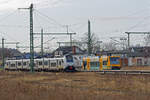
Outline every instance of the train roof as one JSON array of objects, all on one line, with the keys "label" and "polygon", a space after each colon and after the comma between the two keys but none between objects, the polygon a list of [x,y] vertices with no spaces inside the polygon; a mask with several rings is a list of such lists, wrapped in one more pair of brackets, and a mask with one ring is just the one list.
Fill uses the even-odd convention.
[{"label": "train roof", "polygon": [[[9,59],[5,61],[22,61],[20,60],[26,61],[30,61],[30,59]],[[61,59],[64,59],[64,57],[60,57],[62,58],[44,58],[44,60],[52,60],[59,59],[57,60]],[[43,60],[43,58],[37,58],[39,59],[34,59],[35,61],[38,60]]]}]

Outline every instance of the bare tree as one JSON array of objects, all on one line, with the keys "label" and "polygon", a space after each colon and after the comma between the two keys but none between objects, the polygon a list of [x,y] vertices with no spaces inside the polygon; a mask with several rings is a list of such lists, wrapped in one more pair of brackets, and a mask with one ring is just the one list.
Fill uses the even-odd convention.
[{"label": "bare tree", "polygon": [[150,46],[150,35],[146,35],[145,39],[144,37],[145,41],[145,45],[147,46]]},{"label": "bare tree", "polygon": [[[94,52],[98,51],[99,47],[99,39],[93,32],[91,35],[91,45],[92,53],[96,53]],[[84,44],[82,45],[82,49],[83,48],[87,50],[88,37],[88,33],[84,33],[83,37],[81,37],[81,40]],[[86,43],[87,44],[85,44],[85,43]]]},{"label": "bare tree", "polygon": [[103,49],[107,51],[116,50],[116,44],[112,42],[106,42],[108,43],[103,43]]}]

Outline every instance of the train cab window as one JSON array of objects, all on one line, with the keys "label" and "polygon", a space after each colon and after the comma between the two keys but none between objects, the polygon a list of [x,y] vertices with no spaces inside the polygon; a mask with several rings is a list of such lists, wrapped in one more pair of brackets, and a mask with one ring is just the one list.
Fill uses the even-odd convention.
[{"label": "train cab window", "polygon": [[43,65],[41,60],[40,62],[39,60],[39,64],[40,66]]},{"label": "train cab window", "polygon": [[56,67],[56,63],[51,63],[51,67]]},{"label": "train cab window", "polygon": [[44,65],[48,66],[46,65],[48,65],[48,61],[44,61]]},{"label": "train cab window", "polygon": [[118,57],[110,57],[110,63],[113,64],[119,64],[120,62],[120,58]]},{"label": "train cab window", "polygon": [[67,62],[73,62],[73,57],[71,55],[67,55],[66,58]]},{"label": "train cab window", "polygon": [[74,57],[75,60],[78,60],[77,57]]},{"label": "train cab window", "polygon": [[26,66],[27,64],[27,62],[23,62],[23,66]]},{"label": "train cab window", "polygon": [[18,66],[22,66],[22,63],[20,62],[18,62]]},{"label": "train cab window", "polygon": [[103,61],[103,65],[107,65],[107,61]]}]

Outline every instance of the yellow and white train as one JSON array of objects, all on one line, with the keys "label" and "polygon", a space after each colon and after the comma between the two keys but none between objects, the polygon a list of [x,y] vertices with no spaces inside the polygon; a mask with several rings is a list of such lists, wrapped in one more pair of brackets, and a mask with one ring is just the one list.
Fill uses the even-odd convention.
[{"label": "yellow and white train", "polygon": [[91,71],[106,70],[119,70],[121,68],[120,57],[118,56],[109,56],[101,57],[96,56],[92,57],[84,57],[82,63],[82,69],[85,70],[89,70],[87,71],[93,70]]}]

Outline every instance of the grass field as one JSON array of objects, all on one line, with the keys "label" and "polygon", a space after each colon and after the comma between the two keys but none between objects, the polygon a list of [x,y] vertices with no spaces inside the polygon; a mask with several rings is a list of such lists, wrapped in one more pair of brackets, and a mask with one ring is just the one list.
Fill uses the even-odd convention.
[{"label": "grass field", "polygon": [[0,100],[149,100],[150,96],[150,75],[103,75],[96,73],[92,72],[86,73],[88,72],[72,73],[41,73],[33,73],[33,74],[29,72],[2,72],[1,70],[0,75]]},{"label": "grass field", "polygon": [[125,66],[127,67],[122,67],[121,70],[150,70],[150,66],[130,66],[132,67]]}]

